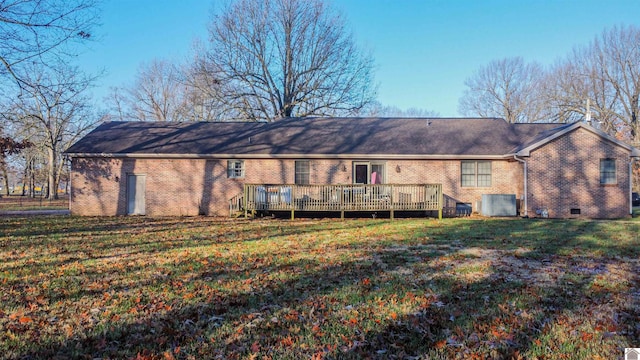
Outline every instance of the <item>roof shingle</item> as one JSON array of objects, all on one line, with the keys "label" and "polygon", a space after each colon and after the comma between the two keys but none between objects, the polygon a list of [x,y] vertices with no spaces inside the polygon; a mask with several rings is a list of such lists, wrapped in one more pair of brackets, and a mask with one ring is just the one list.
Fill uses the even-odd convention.
[{"label": "roof shingle", "polygon": [[510,124],[501,119],[489,118],[454,118],[450,119],[436,118],[290,118],[271,123],[239,122],[201,122],[181,123],[159,122],[109,122],[102,124],[68,149],[66,153],[77,156],[102,154],[139,156],[148,155],[199,155],[203,156],[232,155],[250,156],[255,155],[355,155],[359,154],[378,155],[500,156],[513,153],[521,147],[562,128],[565,124]]}]

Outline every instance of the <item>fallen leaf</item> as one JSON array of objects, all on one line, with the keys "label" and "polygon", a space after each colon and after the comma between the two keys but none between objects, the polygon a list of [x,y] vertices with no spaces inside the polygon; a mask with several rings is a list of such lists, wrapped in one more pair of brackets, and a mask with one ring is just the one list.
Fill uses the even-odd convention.
[{"label": "fallen leaf", "polygon": [[257,341],[255,342],[251,345],[251,351],[254,353],[256,353],[260,351],[260,346],[258,342]]}]

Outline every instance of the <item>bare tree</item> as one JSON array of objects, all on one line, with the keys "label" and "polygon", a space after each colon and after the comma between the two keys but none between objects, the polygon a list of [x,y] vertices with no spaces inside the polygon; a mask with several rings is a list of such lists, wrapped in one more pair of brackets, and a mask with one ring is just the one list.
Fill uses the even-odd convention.
[{"label": "bare tree", "polygon": [[536,63],[525,63],[521,57],[491,61],[488,65],[483,66],[464,82],[467,88],[459,102],[459,112],[466,116],[501,117],[511,123],[542,121],[546,115],[540,99],[538,86],[543,78],[544,74],[542,66]]},{"label": "bare tree", "polygon": [[109,87],[109,94],[103,99],[109,108],[108,110],[109,114],[109,118],[114,119],[118,121],[126,121],[134,119],[133,115],[129,107],[129,99],[127,93],[127,89],[122,87]]},{"label": "bare tree", "polygon": [[153,120],[158,121],[184,121],[183,110],[184,106],[183,101],[185,91],[184,87],[180,82],[180,76],[179,69],[173,64],[166,60],[160,60],[156,59],[147,64],[143,64],[140,68],[133,85],[123,91],[127,96],[127,100],[129,108],[129,117],[135,119],[145,121]]},{"label": "bare tree", "polygon": [[16,141],[13,137],[5,136],[0,138],[0,175],[2,175],[4,184],[5,195],[9,195],[9,187],[8,164],[8,157],[18,153],[24,149],[31,147],[33,144],[26,140]]},{"label": "bare tree", "polygon": [[222,121],[239,117],[231,111],[225,108],[225,104],[219,100],[222,98],[221,91],[221,82],[219,78],[217,69],[202,54],[206,53],[202,44],[197,43],[194,47],[194,56],[193,60],[190,64],[183,66],[182,75],[183,82],[186,87],[185,100],[184,98],[186,116],[195,121]]},{"label": "bare tree", "polygon": [[35,148],[42,150],[47,168],[49,198],[54,199],[58,197],[57,192],[59,177],[63,164],[62,153],[67,148],[94,125],[96,121],[90,112],[88,99],[85,94],[94,79],[86,77],[75,68],[69,67],[59,67],[55,69],[44,69],[40,67],[36,67],[30,72],[30,76],[24,84],[28,84],[17,98],[14,108],[14,112],[10,115],[13,121],[19,124],[27,140],[36,145]]},{"label": "bare tree", "polygon": [[209,27],[210,43],[207,59],[210,68],[216,71],[222,89],[216,95],[229,113],[253,121],[261,120],[272,121],[285,117],[323,115],[352,114],[373,99],[372,77],[373,61],[357,47],[341,16],[332,11],[322,0],[238,0],[213,19]]},{"label": "bare tree", "polygon": [[597,65],[598,60],[589,55],[582,49],[575,49],[566,59],[552,67],[542,83],[542,98],[549,112],[549,119],[556,122],[567,123],[585,120],[589,111],[599,127],[608,132],[615,134],[618,127],[618,122],[614,111],[615,105],[618,100],[615,90],[608,82],[604,81],[602,75],[603,69]]},{"label": "bare tree", "polygon": [[132,120],[147,121],[213,121],[220,120],[222,111],[220,104],[215,100],[216,82],[214,78],[215,74],[201,67],[207,65],[196,58],[194,62],[188,66],[177,65],[165,60],[156,59],[140,66],[134,82],[130,85],[112,88],[109,96],[106,100],[111,109],[111,117],[124,121]]},{"label": "bare tree", "polygon": [[408,117],[421,118],[440,117],[439,113],[422,108],[416,108],[414,107],[406,109],[402,109],[396,106],[384,105],[377,101],[373,101],[361,110],[357,116],[389,117]]},{"label": "bare tree", "polygon": [[617,106],[612,106],[617,117],[628,129],[630,139],[636,143],[640,140],[640,85],[640,28],[633,26],[627,27],[615,27],[610,30],[605,30],[600,37],[595,39],[589,46],[588,52],[597,60],[597,70],[593,75],[593,81],[603,83],[603,86],[609,86],[613,89]]},{"label": "bare tree", "polygon": [[91,37],[92,30],[97,20],[96,0],[0,0],[0,64],[0,74],[8,75],[22,86],[26,75],[24,65],[38,63],[46,66],[70,55],[76,53],[72,48],[74,42],[85,41]]},{"label": "bare tree", "polygon": [[640,139],[640,125],[638,117],[640,113],[640,28],[632,26],[627,27],[623,26],[604,31],[586,46],[577,47],[562,61],[553,68],[548,77],[545,87],[546,102],[559,121],[565,122],[582,120],[586,117],[587,103],[595,124],[611,134],[625,136],[637,144]]}]

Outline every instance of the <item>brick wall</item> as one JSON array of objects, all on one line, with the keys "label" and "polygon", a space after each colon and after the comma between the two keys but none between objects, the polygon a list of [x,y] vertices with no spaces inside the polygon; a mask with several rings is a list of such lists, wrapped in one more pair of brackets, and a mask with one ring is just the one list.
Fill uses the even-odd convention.
[{"label": "brick wall", "polygon": [[81,158],[72,160],[71,193],[71,213],[79,215],[127,215],[127,175],[145,175],[145,211],[147,215],[157,216],[170,215],[174,216],[206,214],[228,214],[228,200],[242,191],[243,180],[237,179],[228,179],[226,161],[220,160],[188,159],[124,159]]},{"label": "brick wall", "polygon": [[474,211],[480,211],[476,206],[481,199],[483,194],[515,194],[518,200],[523,194],[523,171],[521,163],[511,160],[493,160],[491,164],[492,172],[491,187],[461,187],[461,160],[407,160],[405,161],[393,161],[388,163],[387,171],[389,183],[442,183],[445,196],[445,208],[455,209],[456,203],[470,203]]},{"label": "brick wall", "polygon": [[[227,179],[227,161],[212,159],[129,159],[75,158],[72,162],[71,191],[71,213],[78,215],[127,215],[127,175],[145,175],[145,214],[153,216],[189,216],[201,214],[224,216],[228,215],[228,200],[241,192],[243,183],[294,184],[294,159],[249,159],[245,160],[245,179]],[[461,168],[459,160],[385,160],[385,183],[413,184],[426,183],[442,183],[447,207],[454,208],[456,202],[472,203],[473,209],[483,194],[515,194],[520,197],[522,190],[522,166],[516,161],[492,161],[492,187],[460,188]],[[322,160],[310,160],[310,184],[352,184],[352,160]]]},{"label": "brick wall", "polygon": [[[629,216],[629,186],[628,165],[630,160],[628,151],[596,135],[585,129],[579,128],[531,152],[528,162],[528,204],[530,216],[540,216],[537,211],[547,210],[549,217],[565,218],[572,217],[603,218],[617,218]],[[613,185],[600,185],[600,160],[604,158],[615,159],[617,184]],[[571,209],[579,209],[580,214],[571,214]]]}]

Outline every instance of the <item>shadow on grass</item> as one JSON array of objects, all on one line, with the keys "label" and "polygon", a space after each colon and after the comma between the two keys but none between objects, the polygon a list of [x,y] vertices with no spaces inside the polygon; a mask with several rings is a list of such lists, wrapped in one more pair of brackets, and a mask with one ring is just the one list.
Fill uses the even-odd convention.
[{"label": "shadow on grass", "polygon": [[[117,284],[107,289],[110,293],[121,293],[120,314],[101,316],[109,307],[96,310],[86,333],[73,332],[60,341],[37,343],[14,354],[16,358],[92,357],[113,358],[140,356],[159,358],[167,356],[205,358],[243,358],[255,353],[272,357],[309,358],[315,354],[330,358],[448,358],[459,356],[486,358],[515,358],[526,353],[571,356],[602,352],[607,357],[615,354],[612,349],[640,339],[640,331],[634,322],[640,317],[638,298],[627,295],[640,287],[638,276],[637,241],[611,240],[603,223],[592,221],[477,220],[429,222],[415,229],[402,229],[402,224],[383,221],[320,223],[274,222],[246,228],[227,238],[214,237],[196,241],[184,240],[183,247],[204,246],[223,241],[249,242],[281,236],[296,236],[300,242],[312,242],[311,237],[322,231],[336,238],[341,231],[353,231],[353,241],[327,245],[338,254],[315,253],[300,259],[298,255],[305,251],[312,253],[316,248],[294,250],[290,257],[274,248],[280,259],[275,261],[265,258],[186,258],[169,273],[156,278],[142,278],[130,287]],[[594,287],[605,268],[594,263],[628,262],[633,274],[622,288],[601,289]],[[77,289],[75,294],[50,298],[50,302],[99,296],[104,290]],[[28,324],[12,324],[11,332],[29,332]],[[167,297],[162,292],[179,288],[187,290]],[[554,332],[566,330],[576,331],[563,338]],[[143,272],[143,266],[124,270],[133,273]],[[593,348],[609,338],[609,342],[599,350]],[[581,330],[581,322],[594,322]],[[613,311],[597,314],[597,309]],[[199,267],[203,259],[211,262]]]},{"label": "shadow on grass", "polygon": [[[241,242],[245,243],[277,236],[302,236],[320,229],[324,231],[340,229],[344,226],[340,222],[329,225],[316,226],[312,223],[296,222],[285,224],[275,221],[261,221],[259,227],[252,226],[244,227],[252,221],[237,220],[233,223],[237,225],[230,229],[228,220],[196,217],[188,218],[74,218],[69,219],[52,217],[35,219],[19,218],[12,221],[8,219],[1,223],[0,230],[5,230],[5,243],[10,246],[14,254],[4,258],[5,263],[19,259],[24,262],[27,257],[31,259],[30,271],[37,272],[53,266],[60,266],[80,261],[91,261],[113,257],[113,252],[119,250],[116,257],[125,257],[143,254],[156,254],[161,252],[227,243]],[[69,254],[66,260],[49,260],[51,252]],[[2,271],[15,271],[24,266],[3,266]],[[29,237],[31,241],[12,242],[11,237]],[[195,229],[203,230],[200,234],[183,234],[185,228],[191,232]],[[28,251],[34,247],[47,247],[47,252]],[[133,247],[129,239],[135,236],[140,238]],[[110,241],[95,241],[102,236],[111,237]]]}]

